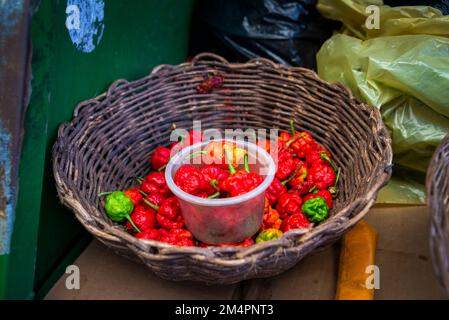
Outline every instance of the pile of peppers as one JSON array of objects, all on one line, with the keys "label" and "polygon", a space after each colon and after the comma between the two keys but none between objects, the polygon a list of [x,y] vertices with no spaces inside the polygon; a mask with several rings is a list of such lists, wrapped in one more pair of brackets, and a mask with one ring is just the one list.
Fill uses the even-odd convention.
[{"label": "pile of peppers", "polygon": [[[266,191],[265,206],[262,226],[257,234],[238,243],[211,245],[197,241],[185,225],[178,200],[166,185],[164,170],[172,155],[190,145],[203,140],[201,133],[193,131],[169,147],[157,146],[149,160],[152,170],[147,176],[136,178],[139,185],[124,191],[105,192],[99,195],[104,197],[104,209],[110,219],[115,222],[122,222],[127,231],[135,237],[141,239],[159,241],[178,246],[221,247],[246,247],[258,243],[278,239],[286,232],[294,229],[311,228],[327,219],[333,206],[333,201],[338,191],[336,187],[340,176],[340,170],[333,161],[330,151],[314,140],[308,132],[296,132],[292,121],[290,132],[281,132],[275,145],[267,141],[259,141],[258,145],[270,153],[272,148],[277,148],[277,170],[273,181]],[[249,170],[246,151],[229,142],[217,142],[211,141],[202,152],[203,157],[209,158],[211,164],[200,166],[182,165],[174,175],[174,182],[183,191],[196,196],[209,199],[240,196],[252,190],[262,183],[263,177]],[[208,90],[216,84],[222,85],[215,75],[208,78],[201,90]]]}]

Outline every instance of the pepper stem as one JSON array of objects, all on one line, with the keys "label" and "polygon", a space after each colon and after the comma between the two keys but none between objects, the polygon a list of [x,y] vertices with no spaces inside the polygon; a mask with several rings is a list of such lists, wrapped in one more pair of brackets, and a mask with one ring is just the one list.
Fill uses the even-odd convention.
[{"label": "pepper stem", "polygon": [[296,135],[298,136],[294,137],[288,141],[287,140],[286,144],[288,147],[303,136],[299,135]]},{"label": "pepper stem", "polygon": [[144,178],[140,177],[134,177],[134,179],[140,183],[143,183],[141,182],[145,179]]},{"label": "pepper stem", "polygon": [[218,188],[218,183],[217,179],[212,179],[209,184],[215,189],[217,190]]},{"label": "pepper stem", "polygon": [[140,233],[141,231],[139,229],[134,223],[129,215],[126,215],[126,218],[130,223],[135,230]]},{"label": "pepper stem", "polygon": [[196,151],[191,153],[186,156],[186,159],[192,158],[196,156],[196,155],[203,154],[207,154],[207,151],[203,150],[198,150]]},{"label": "pepper stem", "polygon": [[323,151],[322,153],[321,151],[320,158],[329,162],[334,171],[337,171],[339,169],[336,165],[329,157],[325,151]]},{"label": "pepper stem", "polygon": [[153,209],[157,211],[159,210],[159,206],[156,205],[150,202],[146,199],[143,199],[144,202]]},{"label": "pepper stem", "polygon": [[340,178],[341,172],[341,168],[338,168],[336,178],[334,184],[334,185],[329,188],[329,192],[331,193],[333,197],[336,197],[338,190],[337,185]]},{"label": "pepper stem", "polygon": [[285,185],[295,177],[296,177],[298,173],[302,170],[303,166],[301,164],[300,167],[292,174],[294,175],[292,175],[280,183],[283,183],[281,184]]},{"label": "pepper stem", "polygon": [[249,174],[250,172],[250,171],[248,163],[248,154],[245,154],[244,159],[244,166],[245,172],[246,170]]},{"label": "pepper stem", "polygon": [[290,128],[291,134],[293,137],[296,133],[296,131],[294,127],[294,121],[292,118],[290,121]]},{"label": "pepper stem", "polygon": [[318,190],[316,186],[313,186],[310,190],[309,188],[309,193],[313,193]]},{"label": "pepper stem", "polygon": [[113,191],[109,192],[104,192],[98,193],[98,197],[99,197],[111,194],[112,192]]},{"label": "pepper stem", "polygon": [[235,174],[236,172],[235,168],[232,165],[229,159],[227,150],[225,149],[227,148],[223,148],[225,159],[226,164],[228,165],[230,174]]},{"label": "pepper stem", "polygon": [[341,168],[338,167],[337,170],[336,178],[334,183],[334,187],[336,187],[339,181],[341,174]]},{"label": "pepper stem", "polygon": [[163,171],[166,167],[167,165],[166,164],[157,169],[158,173],[159,172]]},{"label": "pepper stem", "polygon": [[209,196],[208,195],[208,199],[214,199],[220,196],[220,192],[217,192],[213,194]]},{"label": "pepper stem", "polygon": [[143,191],[139,189],[138,188],[138,192],[142,194],[142,195],[146,197],[147,196],[149,195]]}]

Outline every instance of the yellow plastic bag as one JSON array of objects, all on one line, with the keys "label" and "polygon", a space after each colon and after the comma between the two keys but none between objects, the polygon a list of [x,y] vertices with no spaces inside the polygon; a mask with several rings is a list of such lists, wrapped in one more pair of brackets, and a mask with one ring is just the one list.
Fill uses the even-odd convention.
[{"label": "yellow plastic bag", "polygon": [[379,108],[392,135],[395,167],[393,181],[380,194],[378,201],[384,203],[395,203],[418,204],[424,202],[424,175],[431,157],[436,147],[449,130],[449,16],[443,16],[439,10],[428,7],[393,7],[379,6],[380,29],[368,30],[364,24],[370,12],[366,13],[366,7],[371,4],[381,5],[381,1],[343,0],[319,0],[317,8],[325,17],[341,21],[344,26],[342,33],[336,34],[326,41],[317,55],[318,73],[322,78],[331,82],[341,82],[350,88],[357,97]]}]

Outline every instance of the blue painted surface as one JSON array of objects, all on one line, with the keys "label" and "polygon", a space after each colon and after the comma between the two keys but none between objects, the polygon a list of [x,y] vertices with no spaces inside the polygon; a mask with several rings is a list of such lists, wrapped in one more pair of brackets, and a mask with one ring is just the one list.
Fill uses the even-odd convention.
[{"label": "blue painted surface", "polygon": [[[10,149],[11,135],[4,127],[0,118],[0,255],[9,253],[12,230],[13,230],[14,216],[15,191],[11,185],[11,173],[12,169]],[[3,207],[3,201],[5,204]]]},{"label": "blue painted surface", "polygon": [[104,17],[104,0],[68,0],[66,13],[67,15],[66,26],[68,30],[71,40],[78,50],[87,53],[92,52],[99,43],[102,37],[104,29],[104,25],[103,21]]},{"label": "blue painted surface", "polygon": [[[12,135],[5,127],[0,116],[0,255],[9,253],[14,220],[15,188],[12,184],[12,172],[11,151]],[[17,33],[18,24],[20,21],[24,5],[24,0],[0,0],[0,46],[5,46],[6,41]],[[4,64],[6,64],[5,57],[0,56],[0,79],[3,79],[2,69]]]},{"label": "blue painted surface", "polygon": [[20,17],[23,7],[23,0],[0,0],[0,24],[2,28],[0,34],[0,40],[4,40],[4,37],[8,36],[13,33],[16,27]]}]

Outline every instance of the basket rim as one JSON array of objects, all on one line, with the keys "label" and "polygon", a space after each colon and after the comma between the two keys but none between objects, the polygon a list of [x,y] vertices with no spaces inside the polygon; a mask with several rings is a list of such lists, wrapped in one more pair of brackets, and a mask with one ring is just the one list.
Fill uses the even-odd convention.
[{"label": "basket rim", "polygon": [[[281,238],[244,247],[181,247],[154,240],[137,239],[117,226],[105,224],[85,209],[78,200],[70,195],[71,191],[61,178],[57,169],[57,151],[65,131],[78,116],[81,110],[89,105],[96,104],[104,98],[111,95],[117,86],[132,84],[139,79],[130,82],[124,79],[115,80],[106,91],[90,99],[81,102],[75,107],[71,121],[62,123],[59,127],[57,139],[53,147],[53,172],[57,185],[60,201],[74,211],[76,217],[89,232],[93,233],[94,229],[97,237],[101,236],[105,238],[120,238],[130,242],[138,241],[158,249],[158,253],[154,254],[145,252],[146,255],[155,255],[160,256],[166,254],[174,255],[178,254],[191,253],[191,257],[198,261],[203,261],[206,256],[208,262],[237,267],[247,262],[246,258],[252,254],[264,251],[269,252],[268,248],[292,248],[288,235],[301,235],[301,243],[293,246],[298,246],[310,239],[319,236],[323,230],[323,226],[346,213],[359,204],[364,204],[357,214],[344,221],[349,224],[348,228],[360,221],[374,204],[379,190],[387,184],[392,174],[392,166],[393,154],[390,135],[382,120],[379,109],[361,101],[353,95],[349,88],[340,83],[331,83],[320,78],[315,71],[301,67],[295,67],[278,64],[268,59],[262,58],[255,58],[243,63],[231,63],[222,57],[212,53],[205,52],[195,56],[191,61],[175,65],[163,64],[156,66],[145,78],[157,77],[176,67],[188,68],[198,63],[214,61],[227,64],[228,68],[243,68],[263,66],[290,71],[294,70],[336,89],[343,90],[345,95],[352,101],[356,102],[357,107],[371,111],[371,116],[377,120],[377,134],[382,134],[385,140],[386,156],[383,160],[383,167],[376,170],[383,170],[370,191],[356,199],[341,209],[324,222],[317,226],[312,226],[306,229],[294,229],[284,233]],[[97,227],[87,226],[81,217],[87,217],[96,221]],[[127,245],[130,250],[137,252],[137,248]],[[222,253],[235,253],[235,257],[228,255]]]},{"label": "basket rim", "polygon": [[430,252],[434,274],[439,281],[440,285],[446,292],[449,296],[449,279],[446,271],[449,266],[447,260],[441,258],[444,250],[447,255],[449,252],[449,234],[442,232],[445,226],[438,222],[438,216],[446,214],[440,204],[445,193],[437,191],[437,178],[441,176],[441,172],[437,169],[446,168],[449,166],[449,159],[442,157],[445,150],[449,145],[449,132],[443,139],[435,151],[430,162],[426,177],[426,202],[430,209],[429,240]]}]

